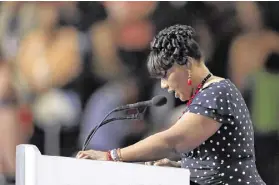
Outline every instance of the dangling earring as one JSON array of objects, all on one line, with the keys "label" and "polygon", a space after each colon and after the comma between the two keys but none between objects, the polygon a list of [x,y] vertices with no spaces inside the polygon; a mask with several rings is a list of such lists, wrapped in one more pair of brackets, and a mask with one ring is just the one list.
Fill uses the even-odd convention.
[{"label": "dangling earring", "polygon": [[191,71],[188,72],[188,78],[187,83],[190,87],[192,84],[191,75]]}]

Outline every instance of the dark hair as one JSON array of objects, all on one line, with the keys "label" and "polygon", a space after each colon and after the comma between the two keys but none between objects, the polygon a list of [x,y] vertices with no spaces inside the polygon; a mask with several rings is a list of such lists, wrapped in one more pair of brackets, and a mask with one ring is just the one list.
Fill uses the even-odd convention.
[{"label": "dark hair", "polygon": [[152,77],[156,77],[158,78],[166,76],[166,71],[172,67],[175,62],[180,65],[185,65],[187,62],[189,57],[199,60],[201,59],[201,53],[200,48],[198,44],[194,38],[195,36],[195,30],[191,26],[183,25],[175,25],[164,29],[156,35],[151,43],[151,51],[148,57],[147,67],[149,72]]}]

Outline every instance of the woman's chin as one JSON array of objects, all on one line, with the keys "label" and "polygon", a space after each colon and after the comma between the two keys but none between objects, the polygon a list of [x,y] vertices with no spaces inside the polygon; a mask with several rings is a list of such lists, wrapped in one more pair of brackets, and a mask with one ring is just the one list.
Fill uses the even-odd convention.
[{"label": "woman's chin", "polygon": [[179,94],[177,98],[178,98],[183,102],[185,102],[189,100],[191,98],[189,96],[185,96],[181,94]]},{"label": "woman's chin", "polygon": [[188,100],[182,95],[180,94],[175,97],[180,99],[180,101],[184,102]]}]

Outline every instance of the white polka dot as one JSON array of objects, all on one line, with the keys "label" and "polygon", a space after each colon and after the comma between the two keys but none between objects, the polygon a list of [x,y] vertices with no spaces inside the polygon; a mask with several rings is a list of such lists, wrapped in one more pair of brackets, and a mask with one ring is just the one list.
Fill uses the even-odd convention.
[{"label": "white polka dot", "polygon": [[228,165],[227,168],[230,168],[230,165]]},{"label": "white polka dot", "polygon": [[232,135],[231,131],[230,133],[229,131],[229,135]]},{"label": "white polka dot", "polygon": [[241,182],[241,179],[238,179],[238,182]]},{"label": "white polka dot", "polygon": [[222,147],[222,151],[225,151],[224,147],[223,149]]},{"label": "white polka dot", "polygon": [[230,146],[232,144],[228,143],[227,145]]},{"label": "white polka dot", "polygon": [[227,130],[227,127],[225,125],[224,129]]},{"label": "white polka dot", "polygon": [[228,177],[231,179],[233,179],[233,176]]},{"label": "white polka dot", "polygon": [[237,172],[238,170],[236,167],[234,171]]},{"label": "white polka dot", "polygon": [[215,148],[212,148],[212,151],[215,151]]},{"label": "white polka dot", "polygon": [[216,141],[216,145],[219,145],[221,143],[217,142]]},{"label": "white polka dot", "polygon": [[245,171],[243,171],[242,174],[245,175]]},{"label": "white polka dot", "polygon": [[221,139],[226,140],[226,138],[224,137]]}]

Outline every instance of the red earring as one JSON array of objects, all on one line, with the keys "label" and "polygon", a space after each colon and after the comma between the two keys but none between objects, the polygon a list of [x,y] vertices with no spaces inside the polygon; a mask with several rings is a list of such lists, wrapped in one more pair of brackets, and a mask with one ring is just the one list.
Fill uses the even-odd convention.
[{"label": "red earring", "polygon": [[189,72],[189,76],[188,77],[187,83],[190,87],[192,85],[191,74],[190,70]]},{"label": "red earring", "polygon": [[187,83],[189,86],[192,85],[192,81],[189,77]]}]

